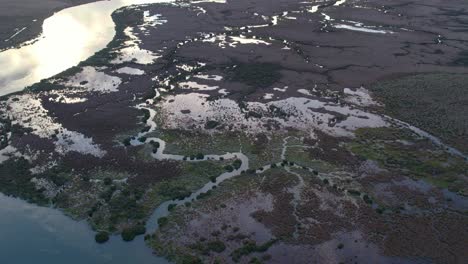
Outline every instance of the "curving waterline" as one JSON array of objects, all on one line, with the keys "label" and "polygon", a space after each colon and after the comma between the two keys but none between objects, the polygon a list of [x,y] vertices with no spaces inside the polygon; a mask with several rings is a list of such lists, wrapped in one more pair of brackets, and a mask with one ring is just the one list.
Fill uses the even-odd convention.
[{"label": "curving waterline", "polygon": [[[221,160],[238,159],[242,161],[241,167],[231,172],[226,172],[218,176],[215,182],[208,182],[201,188],[184,199],[178,200],[173,200],[165,201],[156,208],[149,219],[146,223],[147,232],[153,232],[158,229],[157,220],[170,214],[168,207],[172,204],[179,205],[196,200],[197,196],[210,190],[224,181],[241,174],[249,169],[249,160],[247,156],[241,152],[235,153],[227,153],[223,155],[205,155],[203,159],[195,160],[187,160],[187,162],[196,162],[210,160]],[[131,144],[135,146],[146,144],[154,141],[159,143],[159,147],[156,152],[152,154],[153,158],[160,160],[175,160],[179,161],[184,160],[187,156],[163,153],[166,147],[166,142],[159,138],[153,137],[147,138],[142,143],[139,139],[158,129],[154,119],[156,115],[156,111],[150,107],[161,95],[156,87],[155,92],[156,94],[154,98],[147,101],[136,106],[137,109],[149,111],[150,115],[145,124],[150,127],[148,131],[140,133],[132,139]],[[442,147],[450,153],[467,159],[467,156],[455,149],[445,144],[438,138],[418,128],[397,119],[392,118],[388,116],[383,117],[390,121],[397,124],[398,126],[408,128],[418,135],[428,139],[438,146]],[[298,184],[291,189],[294,196],[293,205],[296,209],[297,204],[300,199],[300,191],[305,185],[303,178],[297,173],[293,172],[290,168],[300,168],[308,170],[310,172],[314,172],[314,169],[293,164],[284,166],[277,162],[276,166],[283,166],[286,171],[294,175],[298,178]],[[283,138],[281,158],[284,162],[286,159],[287,144],[290,137]],[[262,173],[272,168],[271,165],[266,165],[256,171],[256,173]]]},{"label": "curving waterline", "polygon": [[0,53],[0,96],[20,91],[26,87],[38,82],[43,79],[49,78],[65,70],[77,65],[105,47],[115,37],[115,25],[111,15],[116,9],[126,6],[136,4],[165,3],[175,2],[172,0],[111,0],[109,1],[101,1],[68,8],[60,11],[45,20],[42,27],[42,35],[28,44],[15,49],[8,49]]},{"label": "curving waterline", "polygon": [[414,133],[421,137],[425,138],[429,140],[434,144],[442,148],[449,153],[455,156],[458,156],[468,161],[468,155],[465,154],[459,150],[444,143],[443,143],[441,139],[419,128],[408,123],[392,117],[385,115],[382,116],[387,119],[390,122],[395,124],[400,127],[409,129],[410,130]]},{"label": "curving waterline", "polygon": [[[236,152],[234,153],[228,153],[221,155],[204,155],[203,159],[187,160],[187,162],[197,162],[211,160],[233,160],[238,159],[242,162],[240,167],[230,172],[225,172],[218,176],[215,182],[210,181],[186,198],[178,200],[178,199],[166,201],[159,205],[153,212],[146,224],[147,232],[154,232],[158,228],[157,219],[168,216],[169,214],[168,206],[171,204],[180,205],[196,200],[197,196],[210,190],[224,181],[241,174],[249,169],[249,158],[241,152]],[[156,115],[156,111],[148,106],[153,104],[156,99],[161,96],[157,88],[155,89],[156,95],[154,98],[147,101],[136,106],[137,109],[149,111],[150,115],[146,121],[146,125],[151,128],[145,132],[141,132],[130,141],[131,145],[136,146],[149,143],[153,141],[159,143],[159,147],[156,152],[152,154],[153,158],[160,160],[171,160],[182,161],[187,156],[163,153],[166,147],[166,142],[160,138],[152,137],[147,138],[143,143],[139,139],[153,132],[157,129],[157,125],[154,119]]]}]

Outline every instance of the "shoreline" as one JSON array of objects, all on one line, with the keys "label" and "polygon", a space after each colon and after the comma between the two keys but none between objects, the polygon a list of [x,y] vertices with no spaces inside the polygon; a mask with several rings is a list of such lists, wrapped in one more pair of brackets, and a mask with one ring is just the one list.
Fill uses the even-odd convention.
[{"label": "shoreline", "polygon": [[[27,8],[26,5],[31,5],[29,0],[22,0],[18,1],[13,1],[10,3],[3,3],[7,6],[8,14],[0,12],[0,40],[0,52],[18,48],[33,42],[41,36],[43,32],[43,25],[45,20],[51,17],[56,13],[65,9],[104,0],[74,0],[68,1],[64,0],[54,1],[46,1],[45,3],[41,3],[41,7],[31,8]],[[23,13],[25,9],[28,10],[24,13]]]}]

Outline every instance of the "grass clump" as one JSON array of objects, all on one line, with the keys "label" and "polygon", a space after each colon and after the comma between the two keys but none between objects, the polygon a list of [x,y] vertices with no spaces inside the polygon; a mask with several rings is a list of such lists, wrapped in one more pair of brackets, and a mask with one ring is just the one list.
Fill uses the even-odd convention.
[{"label": "grass clump", "polygon": [[157,220],[159,227],[161,227],[166,226],[169,222],[168,218],[166,217],[162,217]]},{"label": "grass clump", "polygon": [[241,167],[242,163],[242,161],[238,159],[237,159],[233,162],[232,166],[237,170]]},{"label": "grass clump", "polygon": [[280,72],[281,67],[279,65],[267,63],[253,63],[249,64],[238,64],[232,71],[231,80],[236,81],[242,82],[250,86],[257,88],[264,88],[268,87],[272,85],[280,80],[282,76]]},{"label": "grass clump", "polygon": [[260,253],[265,252],[274,244],[279,240],[274,239],[260,245],[258,245],[253,241],[249,241],[245,242],[243,246],[237,249],[231,253],[232,260],[235,262],[239,262],[243,256],[246,256],[252,253]]},{"label": "grass clump", "polygon": [[222,241],[218,240],[213,240],[215,241],[203,242],[198,242],[194,244],[190,245],[190,248],[195,250],[199,252],[200,254],[204,255],[208,255],[212,252],[218,253],[222,253],[226,248],[225,244]]},{"label": "grass clump", "polygon": [[123,240],[128,242],[129,241],[133,241],[136,236],[145,234],[146,230],[145,226],[140,224],[135,226],[126,228],[122,231],[121,235]]},{"label": "grass clump", "polygon": [[231,172],[234,171],[234,167],[231,165],[227,165],[226,164],[225,169],[227,172]]}]

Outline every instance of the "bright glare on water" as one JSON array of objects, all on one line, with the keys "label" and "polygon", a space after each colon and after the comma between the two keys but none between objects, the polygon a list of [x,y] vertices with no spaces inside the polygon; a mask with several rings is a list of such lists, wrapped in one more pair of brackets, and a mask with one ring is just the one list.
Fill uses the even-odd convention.
[{"label": "bright glare on water", "polygon": [[0,53],[0,96],[21,90],[43,79],[48,78],[78,64],[106,46],[112,39],[115,33],[114,26],[111,16],[112,12],[121,7],[133,4],[138,4],[164,2],[170,2],[170,0],[114,0],[110,1],[102,1],[70,8],[60,11],[44,21],[43,28],[43,33],[35,43],[16,49],[10,49]]}]

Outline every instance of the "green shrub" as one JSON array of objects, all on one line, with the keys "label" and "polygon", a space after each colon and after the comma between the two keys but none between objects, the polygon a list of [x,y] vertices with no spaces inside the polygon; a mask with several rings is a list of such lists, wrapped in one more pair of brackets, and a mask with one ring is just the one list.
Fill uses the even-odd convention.
[{"label": "green shrub", "polygon": [[160,144],[160,143],[156,141],[151,140],[150,143],[152,145],[153,149],[153,153],[157,153],[158,148],[159,150]]},{"label": "green shrub", "polygon": [[107,232],[103,231],[99,232],[95,235],[95,241],[100,244],[107,242],[109,239],[109,234]]},{"label": "green shrub", "polygon": [[371,204],[374,202],[372,200],[366,193],[363,197],[363,199],[366,203]]},{"label": "green shrub", "polygon": [[356,196],[360,196],[361,193],[359,191],[355,190],[354,190],[350,189],[352,190],[347,190],[347,192],[351,195]]},{"label": "green shrub", "polygon": [[177,204],[169,204],[168,207],[168,211],[170,211],[174,210],[177,206]]},{"label": "green shrub", "polygon": [[241,167],[242,163],[242,161],[238,159],[237,159],[233,162],[232,166],[237,170]]},{"label": "green shrub", "polygon": [[127,138],[125,138],[123,142],[124,145],[126,146],[130,146],[131,144],[131,138],[129,137]]},{"label": "green shrub", "polygon": [[136,236],[145,234],[146,230],[145,226],[141,224],[137,225],[132,227],[126,228],[123,230],[121,235],[123,240],[126,241],[132,241]]},{"label": "green shrub", "polygon": [[211,195],[212,191],[213,190],[208,190],[208,191],[204,193],[200,193],[199,196],[198,194],[196,198],[198,199],[202,199],[210,195]]},{"label": "green shrub", "polygon": [[203,264],[202,260],[199,258],[195,256],[189,255],[184,255],[181,257],[180,258],[178,262],[177,260],[178,264],[180,262],[182,264]]},{"label": "green shrub", "polygon": [[257,244],[253,241],[248,241],[241,247],[232,252],[231,255],[233,261],[238,262],[243,257],[241,256],[246,256],[252,253],[257,252],[261,253],[262,252],[266,252],[272,245],[278,241],[278,240],[274,239],[267,242],[261,245],[255,245]]},{"label": "green shrub", "polygon": [[107,177],[103,179],[103,181],[105,185],[109,185],[113,183],[111,182],[113,182],[111,178]]},{"label": "green shrub", "polygon": [[207,246],[208,250],[213,251],[217,253],[219,253],[223,252],[226,248],[225,244],[221,241],[217,240],[216,241],[212,241],[207,243]]},{"label": "green shrub", "polygon": [[211,120],[209,121],[207,121],[205,125],[205,129],[212,129],[216,128],[219,124],[219,122]]},{"label": "green shrub", "polygon": [[133,233],[133,229],[132,231],[129,227],[129,229],[124,229],[121,234],[122,239],[125,241],[131,241],[135,238],[135,234]]},{"label": "green shrub", "polygon": [[163,227],[168,224],[168,218],[166,217],[162,217],[157,220],[157,221],[160,228]]},{"label": "green shrub", "polygon": [[146,123],[147,121],[150,117],[150,111],[146,109],[141,109],[141,112],[142,110],[144,114],[142,118],[142,123]]},{"label": "green shrub", "polygon": [[254,169],[249,169],[245,172],[248,174],[256,174],[256,170]]},{"label": "green shrub", "polygon": [[262,264],[262,262],[256,257],[254,257],[250,259],[249,264]]},{"label": "green shrub", "polygon": [[226,171],[230,172],[234,171],[234,170],[233,166],[229,165],[226,165],[225,168]]}]

